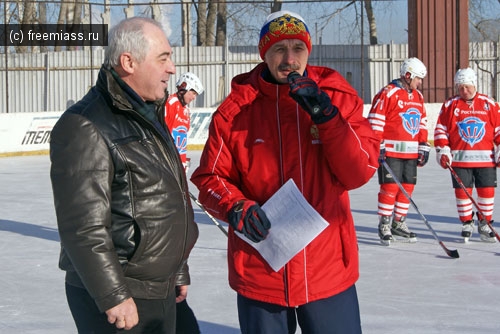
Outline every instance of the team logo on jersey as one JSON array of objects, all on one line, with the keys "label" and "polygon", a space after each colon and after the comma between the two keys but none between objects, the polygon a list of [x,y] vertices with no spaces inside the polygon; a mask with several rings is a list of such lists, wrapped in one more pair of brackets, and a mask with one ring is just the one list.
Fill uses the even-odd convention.
[{"label": "team logo on jersey", "polygon": [[411,108],[406,111],[399,114],[402,120],[402,123],[404,130],[412,136],[412,138],[416,136],[419,132],[420,128],[421,116],[421,114],[419,110],[414,108]]},{"label": "team logo on jersey", "polygon": [[485,134],[485,126],[486,122],[485,122],[480,119],[476,117],[468,117],[463,120],[458,122],[457,121],[458,132],[461,139],[467,143],[472,147],[477,143],[478,143],[484,138]]},{"label": "team logo on jersey", "polygon": [[186,154],[187,152],[187,146],[188,130],[186,126],[178,126],[172,130],[172,136],[174,140],[176,146],[179,152],[179,154]]}]

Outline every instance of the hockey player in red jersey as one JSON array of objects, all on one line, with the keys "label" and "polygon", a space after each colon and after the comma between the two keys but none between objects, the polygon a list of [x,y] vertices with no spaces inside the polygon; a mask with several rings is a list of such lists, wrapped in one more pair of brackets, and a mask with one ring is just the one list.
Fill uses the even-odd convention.
[{"label": "hockey player in red jersey", "polygon": [[[191,72],[186,72],[181,75],[176,83],[177,92],[169,95],[165,105],[165,122],[173,138],[178,151],[186,173],[187,174],[189,166],[189,158],[187,158],[187,145],[188,133],[190,126],[190,110],[188,105],[195,100],[197,96],[203,93],[204,89],[200,79]],[[176,334],[196,334],[200,333],[199,326],[195,314],[186,301],[188,286],[186,285],[176,286],[177,299],[176,297]]]},{"label": "hockey player in red jersey", "polygon": [[[408,194],[411,196],[417,179],[417,166],[422,167],[427,163],[431,146],[428,142],[427,118],[423,96],[419,89],[427,72],[425,65],[418,58],[407,58],[402,64],[400,70],[400,78],[394,80],[380,90],[373,99],[372,105],[368,118],[372,128],[380,139],[380,155],[379,160],[387,163]],[[402,237],[411,242],[416,242],[416,234],[410,231],[405,222],[410,203],[409,199],[405,195],[399,188],[393,177],[382,163],[378,170],[380,189],[378,196],[379,234],[382,244],[389,245],[394,239],[393,235]]]},{"label": "hockey player in red jersey", "polygon": [[[472,187],[476,186],[477,198],[477,203],[485,217],[478,213],[478,231],[481,241],[495,242],[495,235],[486,222],[492,223],[492,215],[494,207],[494,198],[497,181],[496,167],[500,164],[500,109],[498,104],[486,95],[477,92],[477,75],[471,68],[457,70],[454,81],[458,94],[443,103],[438,117],[434,134],[434,145],[436,149],[438,163],[444,168],[451,166],[472,196]],[[462,223],[462,236],[467,243],[472,234],[474,225],[473,202],[452,176],[453,187],[455,191],[456,204],[459,218]]]},{"label": "hockey player in red jersey", "polygon": [[188,104],[195,100],[197,96],[202,94],[204,89],[200,79],[194,74],[190,72],[187,72],[182,74],[176,83],[177,92],[169,95],[165,107],[165,121],[173,137],[186,172],[187,173],[189,165],[189,158],[187,158],[187,147],[188,133],[190,126],[190,110]]}]

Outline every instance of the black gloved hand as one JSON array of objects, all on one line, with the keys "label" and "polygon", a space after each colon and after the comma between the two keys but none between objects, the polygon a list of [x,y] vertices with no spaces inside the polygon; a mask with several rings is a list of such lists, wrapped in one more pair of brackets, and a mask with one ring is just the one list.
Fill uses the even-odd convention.
[{"label": "black gloved hand", "polygon": [[250,240],[257,243],[265,239],[268,235],[271,224],[265,213],[257,203],[253,201],[243,201],[234,206],[228,214],[228,223],[237,231],[244,234]]},{"label": "black gloved hand", "polygon": [[425,142],[421,142],[423,143],[419,143],[418,150],[417,166],[421,167],[425,166],[425,165],[428,161],[431,148],[429,143]]},{"label": "black gloved hand", "polygon": [[380,142],[380,146],[379,159],[378,158],[379,163],[382,163],[385,159],[386,153],[385,142],[383,140]]},{"label": "black gloved hand", "polygon": [[313,80],[307,77],[301,76],[296,72],[291,72],[287,78],[290,86],[290,90],[289,94],[304,110],[310,114],[314,123],[319,124],[323,123],[333,118],[338,112],[337,107],[332,105],[330,98],[325,92],[321,90]]}]

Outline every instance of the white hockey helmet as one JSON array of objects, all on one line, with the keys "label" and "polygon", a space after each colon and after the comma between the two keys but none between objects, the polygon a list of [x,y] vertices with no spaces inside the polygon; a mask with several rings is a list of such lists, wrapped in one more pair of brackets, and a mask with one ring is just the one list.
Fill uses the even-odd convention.
[{"label": "white hockey helmet", "polygon": [[190,90],[194,90],[198,95],[201,95],[204,91],[204,89],[200,79],[194,74],[190,72],[187,72],[182,74],[179,78],[176,83],[176,87],[179,89],[184,89],[188,91]]},{"label": "white hockey helmet", "polygon": [[474,70],[470,68],[465,68],[463,69],[459,69],[456,73],[454,79],[454,81],[455,85],[466,84],[472,85],[477,88],[477,76]]},{"label": "white hockey helmet", "polygon": [[400,74],[403,78],[406,74],[406,73],[410,73],[410,79],[414,79],[416,77],[425,78],[425,77],[427,73],[426,66],[417,58],[413,57],[411,58],[405,59],[402,64],[400,70]]}]

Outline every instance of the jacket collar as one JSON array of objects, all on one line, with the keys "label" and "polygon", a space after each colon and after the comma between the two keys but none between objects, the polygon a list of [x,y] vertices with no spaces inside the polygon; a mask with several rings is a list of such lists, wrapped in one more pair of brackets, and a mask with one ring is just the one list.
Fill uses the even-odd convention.
[{"label": "jacket collar", "polygon": [[120,110],[137,110],[138,106],[150,108],[153,110],[157,110],[163,106],[166,100],[168,94],[166,91],[164,98],[146,104],[137,94],[137,93],[124,82],[113,69],[107,68],[103,65],[100,70],[97,81],[96,86],[107,95],[113,105]]},{"label": "jacket collar", "polygon": [[114,70],[102,66],[98,78],[96,85],[107,97],[115,108],[122,111],[139,115],[149,123],[165,138],[169,137],[169,136],[166,130],[163,118],[164,112],[164,106],[168,94],[166,91],[164,98],[153,102],[146,102],[129,86],[122,80]]}]

